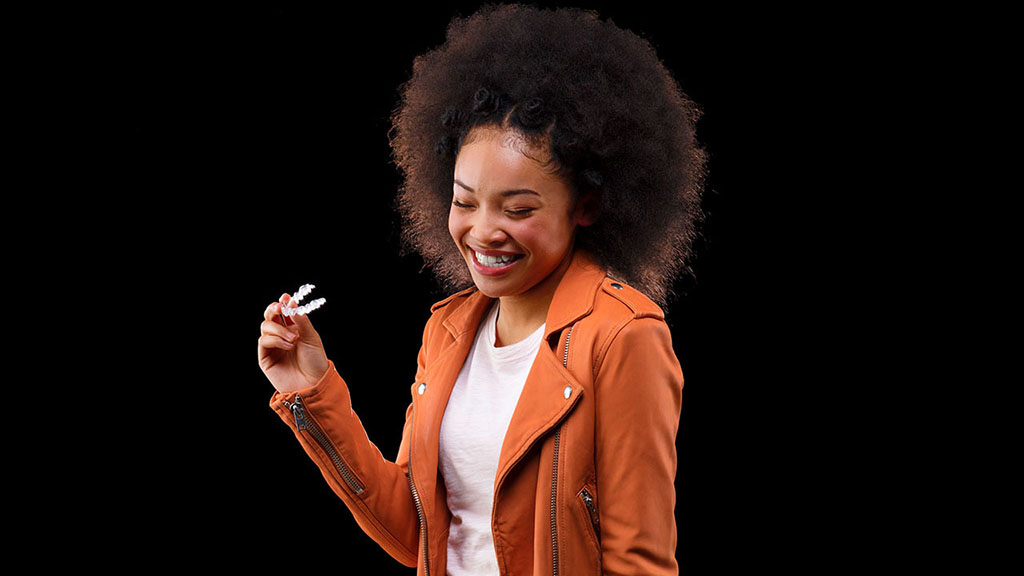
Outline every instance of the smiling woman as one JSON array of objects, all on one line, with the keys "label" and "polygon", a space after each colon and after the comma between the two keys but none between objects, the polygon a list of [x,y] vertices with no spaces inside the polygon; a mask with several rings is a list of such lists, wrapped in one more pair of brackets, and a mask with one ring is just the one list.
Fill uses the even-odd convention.
[{"label": "smiling woman", "polygon": [[454,197],[448,219],[449,231],[454,242],[462,251],[476,287],[490,298],[501,298],[502,309],[497,326],[499,342],[513,343],[531,333],[543,323],[554,291],[571,260],[577,226],[588,226],[593,217],[584,211],[588,203],[579,201],[562,178],[545,170],[545,162],[535,160],[544,150],[532,150],[529,156],[519,150],[522,144],[512,131],[478,126],[468,137],[460,150],[456,164]]},{"label": "smiling woman", "polygon": [[572,8],[552,10],[513,4],[485,6],[472,16],[451,20],[444,45],[415,59],[412,78],[401,87],[401,102],[392,117],[391,149],[404,178],[397,201],[406,249],[418,252],[438,280],[454,292],[432,306],[423,333],[399,450],[392,461],[383,457],[354,413],[348,385],[326,353],[308,316],[294,316],[294,325],[279,324],[280,309],[292,305],[287,294],[265,308],[259,348],[260,365],[276,389],[269,401],[365,532],[401,564],[416,566],[418,575],[678,574],[675,508],[676,442],[684,377],[660,303],[667,299],[672,278],[686,262],[698,217],[705,156],[693,137],[697,113],[646,41],[589,11]]}]

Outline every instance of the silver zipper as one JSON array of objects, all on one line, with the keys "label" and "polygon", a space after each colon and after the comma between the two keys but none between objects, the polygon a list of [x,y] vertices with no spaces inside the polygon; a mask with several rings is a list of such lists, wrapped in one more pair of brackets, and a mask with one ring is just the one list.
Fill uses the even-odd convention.
[{"label": "silver zipper", "polygon": [[300,396],[296,395],[295,402],[284,401],[285,406],[290,409],[295,418],[297,430],[307,430],[323,450],[327,453],[345,482],[355,494],[359,494],[365,489],[356,479],[339,455],[330,441],[326,437],[320,428],[312,418],[307,418],[306,412]]},{"label": "silver zipper", "polygon": [[[421,545],[423,550],[424,572],[426,576],[429,576],[429,562],[428,549],[427,528],[425,516],[419,495],[415,485],[412,473],[412,448],[413,442],[410,436],[408,465],[409,471],[407,476],[419,519],[421,532]],[[415,430],[415,405],[413,405],[413,430]]]},{"label": "silver zipper", "polygon": [[593,497],[587,489],[583,488],[580,495],[585,505],[589,512],[593,528],[598,541],[600,541],[600,524],[599,515],[595,505]]},{"label": "silver zipper", "polygon": [[[557,474],[559,459],[559,451],[561,423],[555,433],[554,439],[550,512],[553,568],[553,576],[557,576],[559,572],[557,527],[556,514],[557,490]],[[563,364],[567,369],[567,363],[571,334],[575,325],[572,325],[567,333],[563,358]]]}]

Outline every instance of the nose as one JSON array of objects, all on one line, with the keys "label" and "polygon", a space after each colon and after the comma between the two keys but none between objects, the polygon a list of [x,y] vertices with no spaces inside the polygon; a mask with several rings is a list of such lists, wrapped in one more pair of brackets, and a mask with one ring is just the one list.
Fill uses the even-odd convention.
[{"label": "nose", "polygon": [[500,224],[499,218],[488,213],[484,210],[478,210],[471,224],[469,236],[471,240],[482,246],[493,245],[501,245],[507,242],[508,238],[507,234],[502,228]]}]

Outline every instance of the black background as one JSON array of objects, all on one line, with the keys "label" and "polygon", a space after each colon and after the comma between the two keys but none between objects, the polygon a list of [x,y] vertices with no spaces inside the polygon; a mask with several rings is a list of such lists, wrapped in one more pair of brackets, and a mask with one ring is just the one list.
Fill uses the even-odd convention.
[{"label": "black background", "polygon": [[[255,5],[234,9],[137,8],[98,19],[94,41],[104,47],[95,67],[118,138],[118,185],[134,191],[136,216],[123,223],[152,258],[138,265],[144,289],[159,296],[160,319],[138,320],[163,338],[137,358],[147,372],[148,406],[135,406],[127,417],[154,443],[129,463],[136,472],[118,480],[133,518],[128,527],[131,545],[148,548],[169,564],[300,570],[327,568],[346,574],[359,561],[376,573],[410,574],[365,535],[267,402],[273,390],[256,362],[256,342],[265,306],[306,282],[328,303],[310,316],[350,389],[354,406],[370,437],[389,459],[397,450],[428,305],[444,297],[415,256],[399,257],[397,216],[390,207],[400,176],[388,157],[387,120],[416,55],[441,43],[450,17],[472,12],[478,2],[324,9]],[[835,318],[818,311],[829,290],[821,268],[823,223],[836,206],[828,197],[829,137],[851,120],[832,105],[843,84],[832,73],[856,74],[842,41],[845,28],[797,25],[802,14],[777,8],[714,12],[688,7],[670,16],[654,3],[579,3],[648,38],[687,94],[705,110],[697,134],[710,153],[705,225],[694,264],[697,278],[678,281],[680,296],[666,311],[686,380],[678,443],[678,559],[685,574],[717,574],[755,567],[813,566],[838,538],[852,496],[836,487],[850,474],[833,464],[844,445],[826,426],[836,416],[835,371],[820,371],[828,349],[820,326]]]}]

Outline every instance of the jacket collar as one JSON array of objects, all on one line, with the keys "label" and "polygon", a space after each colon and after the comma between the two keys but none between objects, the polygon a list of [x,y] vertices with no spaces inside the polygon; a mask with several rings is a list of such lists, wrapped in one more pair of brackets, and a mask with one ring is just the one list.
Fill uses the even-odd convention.
[{"label": "jacket collar", "polygon": [[[556,289],[547,314],[544,339],[548,340],[550,336],[582,317],[592,312],[596,294],[607,272],[588,251],[580,248],[575,248],[571,264],[566,270]],[[466,301],[446,318],[443,324],[456,338],[465,331],[476,330],[483,315],[495,299],[485,295],[474,286],[466,290],[469,295]]]}]

